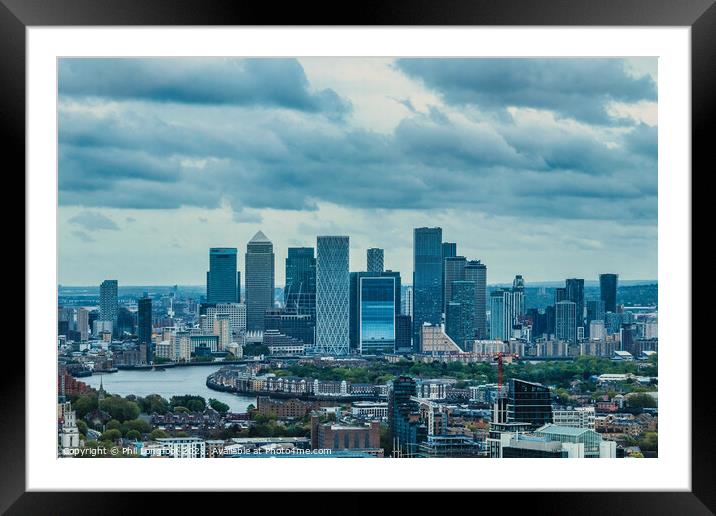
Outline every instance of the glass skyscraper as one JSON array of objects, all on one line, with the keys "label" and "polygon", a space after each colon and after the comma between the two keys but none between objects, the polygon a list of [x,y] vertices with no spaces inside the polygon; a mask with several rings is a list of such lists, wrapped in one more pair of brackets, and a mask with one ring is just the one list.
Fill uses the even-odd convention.
[{"label": "glass skyscraper", "polygon": [[512,291],[513,297],[513,317],[515,323],[519,322],[521,318],[525,315],[524,283],[524,279],[522,275],[516,275],[513,281]]},{"label": "glass skyscraper", "polygon": [[104,280],[100,286],[100,299],[99,320],[104,321],[113,321],[113,327],[116,323],[118,314],[118,280]]},{"label": "glass skyscraper", "polygon": [[552,422],[552,411],[551,396],[549,388],[538,383],[529,382],[517,379],[510,379],[506,410],[508,423],[520,422],[525,423],[530,423],[534,429]]},{"label": "glass skyscraper", "polygon": [[274,275],[275,267],[275,260],[272,243],[262,231],[258,231],[248,243],[245,258],[247,327],[247,331],[264,331],[264,313],[274,307],[274,301],[275,279]]},{"label": "glass skyscraper", "polygon": [[576,310],[577,305],[572,301],[561,301],[555,304],[555,331],[556,339],[574,343],[577,341],[577,325]]},{"label": "glass skyscraper", "polygon": [[508,341],[512,333],[513,309],[513,299],[512,292],[508,289],[499,289],[491,293],[490,298],[490,339]]},{"label": "glass skyscraper", "polygon": [[359,350],[361,354],[376,354],[391,353],[395,352],[396,314],[396,282],[394,277],[360,277],[359,282],[360,299],[359,310],[359,340],[360,346]]},{"label": "glass skyscraper", "polygon": [[210,248],[209,253],[209,271],[207,271],[207,303],[236,303],[240,301],[240,274],[237,270],[237,248]]},{"label": "glass skyscraper", "polygon": [[[445,289],[446,281],[444,275],[445,270],[444,267],[444,263],[447,258],[453,257],[457,257],[457,244],[454,242],[442,242],[441,246],[441,250],[443,262],[441,273],[442,274],[441,283],[441,288],[443,289],[441,293],[441,308],[444,312],[446,309],[446,304],[450,299],[445,297]],[[456,279],[462,279],[461,277]]]},{"label": "glass skyscraper", "polygon": [[146,344],[147,354],[146,359],[148,363],[153,361],[152,334],[152,300],[148,297],[138,299],[137,303],[138,307],[137,318],[138,323],[137,326],[138,344]]},{"label": "glass skyscraper", "polygon": [[451,299],[448,303],[446,314],[446,333],[461,347],[463,351],[472,351],[475,335],[474,320],[476,295],[475,294],[476,286],[474,282],[470,281],[453,281],[451,289]]},{"label": "glass skyscraper", "polygon": [[438,227],[430,228],[414,228],[413,255],[413,345],[416,349],[420,349],[420,339],[421,329],[425,321],[436,326],[441,323],[442,304],[442,228]]},{"label": "glass skyscraper", "polygon": [[487,273],[487,266],[478,260],[471,260],[466,263],[463,273],[465,281],[471,281],[476,284],[475,319],[474,325],[477,339],[487,339],[487,287],[486,283]]},{"label": "glass skyscraper", "polygon": [[369,248],[367,251],[367,272],[378,273],[383,272],[384,268],[384,250],[380,248]]},{"label": "glass skyscraper", "polygon": [[600,291],[601,299],[604,303],[605,312],[611,312],[616,313],[617,290],[618,278],[617,274],[606,273],[608,274],[600,274]]},{"label": "glass skyscraper", "polygon": [[575,316],[576,314],[576,324],[578,327],[583,325],[584,311],[585,306],[584,299],[584,279],[571,278],[566,280],[566,300],[574,302],[576,306]]},{"label": "glass skyscraper", "polygon": [[317,353],[336,355],[344,355],[349,353],[349,240],[349,236],[317,236],[316,284],[316,344],[315,349]]},{"label": "glass skyscraper", "polygon": [[442,309],[445,314],[447,314],[447,304],[452,301],[452,286],[454,281],[462,281],[464,278],[464,269],[467,263],[467,259],[462,256],[443,257],[443,294],[444,304]]},{"label": "glass skyscraper", "polygon": [[316,305],[316,261],[313,247],[289,247],[288,256],[285,261],[285,270],[286,282],[284,290],[284,300],[286,312],[301,315],[309,315],[315,319]]}]

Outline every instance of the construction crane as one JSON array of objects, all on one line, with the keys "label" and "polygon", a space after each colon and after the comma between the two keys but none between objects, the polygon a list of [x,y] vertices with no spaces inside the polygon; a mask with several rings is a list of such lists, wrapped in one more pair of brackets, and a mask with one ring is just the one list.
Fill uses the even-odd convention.
[{"label": "construction crane", "polygon": [[496,356],[497,366],[497,400],[501,399],[502,384],[503,378],[503,352],[498,352]]}]

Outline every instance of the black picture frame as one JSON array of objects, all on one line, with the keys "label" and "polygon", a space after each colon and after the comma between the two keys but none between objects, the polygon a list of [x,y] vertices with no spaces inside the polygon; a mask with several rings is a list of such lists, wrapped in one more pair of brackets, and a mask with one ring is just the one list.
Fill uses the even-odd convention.
[{"label": "black picture frame", "polygon": [[[25,31],[28,26],[146,25],[388,25],[619,26],[691,26],[692,120],[692,170],[702,169],[702,175],[713,169],[710,138],[716,118],[716,0],[455,0],[443,1],[417,0],[385,2],[369,1],[344,5],[342,11],[335,9],[340,4],[323,2],[275,4],[255,2],[184,0],[0,0],[0,78],[0,125],[6,163],[13,163],[17,169],[25,169],[25,74],[26,44]],[[692,491],[686,492],[510,493],[509,506],[522,502],[529,504],[531,514],[579,513],[626,514],[712,514],[716,509],[716,442],[711,435],[713,404],[708,360],[692,360],[692,456]],[[25,360],[18,353],[12,369],[5,369],[0,376],[0,512],[11,514],[94,514],[127,513],[137,510],[137,498],[119,493],[54,493],[25,492]],[[159,494],[164,511],[187,507],[185,495]],[[405,511],[424,502],[419,495],[403,502]],[[506,493],[497,493],[494,501],[504,506]],[[293,494],[290,499],[300,505],[305,495]],[[480,505],[486,507],[492,500],[483,497]],[[690,341],[668,345],[692,346]],[[555,478],[555,491],[560,488]]]}]

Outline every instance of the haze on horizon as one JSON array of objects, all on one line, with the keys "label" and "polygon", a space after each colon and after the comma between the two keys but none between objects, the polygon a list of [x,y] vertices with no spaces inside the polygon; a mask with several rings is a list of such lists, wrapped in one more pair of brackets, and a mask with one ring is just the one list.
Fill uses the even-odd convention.
[{"label": "haze on horizon", "polygon": [[406,284],[412,282],[412,228],[424,226],[442,226],[444,241],[458,242],[458,254],[486,263],[489,284],[510,282],[519,273],[530,283],[576,277],[594,281],[603,272],[617,272],[621,280],[657,278],[657,58],[605,59],[433,59],[351,58],[247,59],[214,58],[70,59],[59,62],[59,203],[58,214],[59,284],[93,286],[110,277],[125,285],[204,285],[209,247],[238,247],[241,273],[246,243],[260,229],[273,241],[276,258],[276,285],[283,285],[287,246],[315,246],[316,235],[343,234],[351,236],[351,270],[364,270],[367,247],[385,248],[385,268],[401,271]]}]

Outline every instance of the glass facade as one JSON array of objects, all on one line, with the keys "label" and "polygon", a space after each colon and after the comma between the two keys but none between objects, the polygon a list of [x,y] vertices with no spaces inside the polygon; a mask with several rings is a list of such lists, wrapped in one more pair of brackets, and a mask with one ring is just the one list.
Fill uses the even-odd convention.
[{"label": "glass facade", "polygon": [[99,320],[106,321],[116,321],[118,314],[118,280],[104,280],[100,286],[100,301]]},{"label": "glass facade", "polygon": [[605,312],[616,312],[617,289],[618,279],[618,274],[600,274],[600,291],[601,299],[604,303]]},{"label": "glass facade", "polygon": [[416,349],[420,349],[420,340],[421,328],[425,322],[435,325],[440,324],[442,311],[442,229],[438,227],[430,228],[414,228],[413,259],[413,345]]},{"label": "glass facade", "polygon": [[490,338],[496,340],[509,340],[511,334],[513,315],[513,309],[512,302],[513,298],[511,290],[506,289],[500,289],[491,293],[490,300]]},{"label": "glass facade", "polygon": [[577,320],[576,316],[577,304],[571,301],[561,301],[555,304],[555,333],[557,340],[561,340],[573,343],[577,342]]},{"label": "glass facade", "polygon": [[367,272],[374,273],[382,273],[384,269],[384,250],[380,248],[371,248],[367,250]]},{"label": "glass facade", "polygon": [[470,281],[474,282],[476,286],[475,295],[475,307],[474,326],[477,339],[485,339],[488,337],[487,318],[487,289],[486,285],[487,267],[478,260],[470,260],[465,266],[463,272],[465,281]]},{"label": "glass facade", "polygon": [[316,301],[316,261],[313,247],[289,247],[285,265],[285,272],[286,282],[284,292],[284,300],[286,312],[301,315],[309,315],[315,319]]},{"label": "glass facade", "polygon": [[274,301],[275,279],[274,275],[275,267],[273,248],[272,242],[260,231],[248,242],[245,258],[247,327],[247,331],[263,331],[265,311],[274,308]]},{"label": "glass facade", "polygon": [[548,387],[540,384],[525,381],[517,379],[510,379],[507,406],[507,423],[519,422],[531,424],[535,428],[552,422],[552,412],[551,395]]},{"label": "glass facade", "polygon": [[240,301],[240,278],[237,268],[237,248],[211,248],[209,251],[209,270],[207,273],[207,303],[235,303]]},{"label": "glass facade", "polygon": [[451,288],[451,297],[446,314],[446,333],[465,351],[472,351],[472,345],[475,338],[474,318],[475,306],[475,294],[476,286],[474,282],[468,281],[453,281]]},{"label": "glass facade", "polygon": [[344,355],[349,353],[349,323],[350,305],[349,286],[350,282],[349,267],[349,236],[318,236],[317,241],[316,284],[316,352],[331,355]]},{"label": "glass facade", "polygon": [[396,312],[395,299],[396,286],[394,277],[362,277],[360,281],[360,354],[371,354],[392,353],[395,349],[396,330],[395,323]]}]

